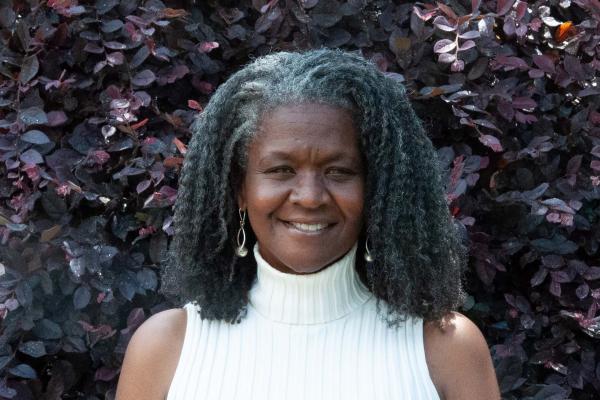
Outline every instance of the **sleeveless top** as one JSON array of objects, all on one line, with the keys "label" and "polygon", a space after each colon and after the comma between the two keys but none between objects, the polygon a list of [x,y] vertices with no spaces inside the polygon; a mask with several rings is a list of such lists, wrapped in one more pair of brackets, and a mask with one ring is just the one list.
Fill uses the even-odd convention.
[{"label": "sleeveless top", "polygon": [[376,309],[375,298],[361,281],[354,267],[356,244],[345,256],[327,268],[311,274],[299,275],[283,273],[270,266],[261,256],[256,245],[253,250],[257,265],[257,276],[249,293],[249,302],[246,316],[237,324],[199,318],[197,304],[186,303],[187,323],[182,350],[166,400],[338,400],[368,399],[373,400],[440,400],[430,376],[425,358],[422,318],[409,318],[398,328],[389,328]]}]

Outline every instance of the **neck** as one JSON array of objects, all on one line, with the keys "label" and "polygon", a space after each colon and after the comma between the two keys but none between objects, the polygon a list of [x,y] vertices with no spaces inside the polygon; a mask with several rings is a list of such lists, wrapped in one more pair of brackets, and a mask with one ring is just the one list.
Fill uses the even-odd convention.
[{"label": "neck", "polygon": [[339,260],[315,273],[307,274],[292,274],[279,271],[266,262],[260,254],[257,242],[254,248],[254,254],[257,264],[257,279],[249,294],[250,303],[262,316],[277,322],[292,324],[313,324],[324,323],[344,317],[365,303],[373,295],[361,282],[355,268],[356,244]]}]

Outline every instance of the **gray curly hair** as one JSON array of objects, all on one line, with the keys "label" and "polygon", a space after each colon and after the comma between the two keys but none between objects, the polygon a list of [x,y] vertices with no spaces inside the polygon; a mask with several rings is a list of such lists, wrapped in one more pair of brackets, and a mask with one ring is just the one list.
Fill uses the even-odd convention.
[{"label": "gray curly hair", "polygon": [[[310,102],[332,105],[351,111],[360,135],[359,142],[366,166],[365,227],[359,239],[360,247],[369,236],[369,248],[375,256],[375,262],[366,263],[358,256],[356,267],[360,277],[376,297],[379,313],[381,300],[387,303],[385,316],[390,326],[396,325],[409,315],[437,321],[464,301],[463,272],[467,258],[467,250],[448,210],[436,152],[413,110],[402,85],[379,71],[374,65],[357,54],[340,50],[320,49],[303,52],[280,52],[261,57],[234,74],[216,90],[206,107],[192,125],[193,132],[182,168],[174,214],[174,233],[162,273],[160,293],[181,303],[192,301],[199,304],[201,318],[224,320],[231,323],[240,322],[245,314],[249,291],[256,275],[256,265],[253,257],[238,258],[234,255],[235,237],[239,225],[236,194],[244,175],[248,145],[256,133],[261,116],[278,106]],[[247,245],[252,246],[256,239],[250,228]]]}]

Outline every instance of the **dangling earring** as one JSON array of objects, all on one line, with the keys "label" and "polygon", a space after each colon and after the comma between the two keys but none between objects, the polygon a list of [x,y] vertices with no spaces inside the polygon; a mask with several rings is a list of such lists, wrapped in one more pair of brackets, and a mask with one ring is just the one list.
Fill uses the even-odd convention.
[{"label": "dangling earring", "polygon": [[364,257],[365,261],[369,262],[369,263],[374,261],[374,258],[370,252],[368,245],[368,235],[365,241],[365,250]]},{"label": "dangling earring", "polygon": [[[244,257],[247,255],[248,251],[245,245],[246,239],[246,235],[244,229],[245,220],[246,216],[246,211],[239,208],[238,212],[240,217],[240,227],[237,233],[237,246],[235,250],[235,254],[239,257]],[[240,236],[242,236],[241,245],[240,242]]]}]

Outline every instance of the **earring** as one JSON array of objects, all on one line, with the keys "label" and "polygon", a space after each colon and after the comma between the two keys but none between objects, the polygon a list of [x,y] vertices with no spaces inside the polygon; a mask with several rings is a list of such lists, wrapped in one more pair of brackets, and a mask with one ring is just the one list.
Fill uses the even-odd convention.
[{"label": "earring", "polygon": [[[238,212],[240,217],[240,227],[237,233],[237,246],[235,250],[235,254],[239,257],[245,257],[248,252],[247,248],[245,246],[246,239],[246,235],[244,229],[245,220],[246,216],[246,211],[239,208]],[[242,237],[241,244],[240,243],[240,236]]]},{"label": "earring", "polygon": [[374,258],[370,252],[368,245],[368,236],[365,242],[365,248],[364,259],[369,263],[374,261]]}]

